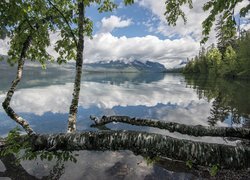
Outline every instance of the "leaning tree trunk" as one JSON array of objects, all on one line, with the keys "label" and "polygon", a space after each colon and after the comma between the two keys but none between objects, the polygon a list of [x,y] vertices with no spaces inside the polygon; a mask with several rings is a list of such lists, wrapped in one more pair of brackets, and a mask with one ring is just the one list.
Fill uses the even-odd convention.
[{"label": "leaning tree trunk", "polygon": [[250,147],[246,146],[240,144],[236,146],[231,146],[219,144],[196,142],[189,140],[178,139],[163,135],[151,133],[131,131],[99,131],[97,132],[90,132],[58,134],[38,135],[34,135],[30,140],[34,151],[45,150],[64,150],[68,151],[83,150],[96,150],[100,151],[111,150],[128,150],[132,151],[136,154],[153,157],[156,156],[160,156],[170,158],[176,160],[186,161],[190,160],[195,164],[206,166],[218,165],[222,168],[232,169],[245,168],[250,168]]},{"label": "leaning tree trunk", "polygon": [[18,84],[20,81],[22,77],[23,70],[26,54],[27,51],[30,45],[32,40],[32,36],[30,35],[29,35],[23,44],[22,50],[20,56],[18,60],[17,74],[15,80],[13,81],[11,86],[9,90],[3,103],[2,104],[3,107],[8,116],[23,127],[28,134],[35,134],[35,133],[26,120],[18,115],[10,106],[10,103],[16,89]]},{"label": "leaning tree trunk", "polygon": [[185,134],[193,136],[203,136],[224,137],[233,137],[246,139],[250,140],[250,129],[244,128],[221,127],[217,127],[205,126],[197,125],[195,126],[182,124],[171,122],[158,121],[154,120],[137,118],[131,118],[127,116],[104,116],[100,119],[96,118],[98,117],[91,116],[90,118],[95,122],[95,126],[102,126],[112,122],[118,122],[125,123],[133,125],[144,126],[156,127],[156,128],[169,130],[171,132],[178,132],[182,134]]},{"label": "leaning tree trunk", "polygon": [[78,3],[78,11],[79,15],[78,20],[78,26],[79,30],[78,34],[79,38],[77,46],[77,51],[76,68],[76,72],[74,86],[73,98],[71,104],[69,113],[68,124],[68,132],[74,132],[76,129],[76,121],[78,109],[78,104],[80,91],[81,81],[82,69],[83,59],[84,41],[84,37],[83,33],[84,29],[83,27],[84,19],[84,5],[83,1],[79,2]]}]

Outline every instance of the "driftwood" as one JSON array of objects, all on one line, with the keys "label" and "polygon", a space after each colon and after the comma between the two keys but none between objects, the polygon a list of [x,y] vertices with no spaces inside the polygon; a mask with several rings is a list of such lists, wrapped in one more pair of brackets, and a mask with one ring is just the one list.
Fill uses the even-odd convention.
[{"label": "driftwood", "polygon": [[170,158],[176,160],[186,161],[190,160],[194,163],[204,166],[210,166],[219,164],[220,167],[230,169],[246,168],[250,167],[250,147],[240,145],[236,146],[229,146],[220,144],[216,144],[199,142],[195,142],[188,140],[182,140],[158,134],[132,131],[98,131],[96,132],[89,132],[75,133],[59,134],[37,135],[33,135],[30,139],[32,147],[35,151],[44,150],[54,151],[59,150],[67,151],[84,150],[96,150],[100,151],[113,150],[129,150],[137,154],[151,157],[158,156]]},{"label": "driftwood", "polygon": [[145,126],[155,127],[161,129],[165,129],[171,132],[178,132],[182,134],[185,134],[193,136],[203,136],[224,137],[233,137],[246,139],[250,140],[250,129],[242,128],[220,127],[203,126],[199,125],[194,126],[190,125],[181,124],[173,122],[158,121],[154,120],[137,118],[131,118],[127,116],[104,116],[100,119],[96,118],[98,117],[91,116],[90,118],[94,121],[96,126],[102,126],[112,122],[118,122],[130,124],[132,125]]}]

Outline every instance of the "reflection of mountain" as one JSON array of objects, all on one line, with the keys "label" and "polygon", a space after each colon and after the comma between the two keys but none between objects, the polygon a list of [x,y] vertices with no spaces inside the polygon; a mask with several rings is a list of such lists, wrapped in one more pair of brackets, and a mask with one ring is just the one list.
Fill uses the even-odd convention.
[{"label": "reflection of mountain", "polygon": [[[74,70],[64,66],[55,66],[49,67],[45,70],[43,70],[38,66],[25,66],[22,80],[20,84],[19,88],[29,88],[37,86],[45,86],[57,84],[57,85],[62,84],[73,82]],[[164,78],[165,74],[163,73],[155,73],[153,74],[149,72],[145,73],[94,73],[83,73],[83,81],[94,82],[104,83],[119,84],[125,83],[127,81],[134,83],[149,83],[161,80]],[[10,84],[13,79],[14,79],[16,71],[16,67],[10,67],[7,65],[0,64],[0,69],[0,91],[6,91]]]},{"label": "reflection of mountain", "polygon": [[[65,84],[65,82],[68,82],[72,80],[74,74],[70,72],[65,69],[61,69],[54,67],[50,67],[46,70],[42,70],[42,68],[38,66],[34,67],[29,66],[25,66],[22,80],[19,85],[19,88],[29,88],[37,86],[46,86],[50,84]],[[0,92],[2,91],[6,91],[9,87],[11,83],[11,81],[15,78],[16,74],[16,67],[2,66],[0,64]]]},{"label": "reflection of mountain", "polygon": [[97,63],[85,64],[84,67],[85,71],[94,72],[155,72],[159,73],[162,72],[166,72],[166,68],[162,64],[155,62],[147,61],[144,63],[136,60],[131,62],[126,63],[122,61],[116,61],[102,62],[102,61]]},{"label": "reflection of mountain", "polygon": [[84,74],[83,79],[85,81],[102,83],[118,84],[116,85],[123,84],[124,82],[137,83],[149,83],[159,81],[163,79],[164,79],[165,74],[161,73],[86,73],[88,74]]},{"label": "reflection of mountain", "polygon": [[[194,125],[207,125],[207,118],[209,115],[209,110],[211,105],[204,100],[200,100],[192,89],[186,87],[183,76],[176,74],[167,74],[162,80],[146,83],[146,79],[143,83],[133,83],[129,81],[122,83],[109,83],[113,81],[107,78],[103,83],[87,81],[83,81],[81,88],[82,89],[79,101],[79,114],[77,124],[78,130],[93,130],[90,126],[92,123],[89,118],[90,115],[95,115],[99,117],[103,115],[128,115],[134,117],[152,118],[166,121],[170,121]],[[47,86],[40,87],[39,85],[28,88],[19,88],[15,93],[12,103],[12,108],[23,117],[28,120],[32,128],[40,133],[65,132],[67,124],[68,111],[72,97],[73,82],[63,82],[60,84],[52,84],[56,82],[50,82],[50,78],[47,78]],[[4,110],[0,107],[0,134],[5,135],[10,129],[15,127],[16,124],[5,115]],[[166,133],[166,131],[161,131],[150,128],[145,128],[133,126],[134,130],[138,130],[157,133]],[[118,124],[111,124],[107,127],[114,129],[131,129],[131,127]],[[200,141],[217,142],[224,143],[216,139],[212,138],[204,139]],[[0,104],[6,95],[0,92]],[[179,137],[173,134],[172,136]]]},{"label": "reflection of mountain", "polygon": [[[81,87],[82,90],[80,95],[79,104],[79,111],[80,119],[84,120],[85,126],[88,121],[85,119],[89,119],[89,115],[109,115],[113,113],[141,117],[147,117],[164,120],[182,121],[187,124],[206,124],[206,117],[209,116],[209,105],[204,101],[200,101],[192,90],[192,89],[185,88],[185,84],[183,83],[182,76],[174,74],[169,74],[162,80],[149,83],[132,83],[128,81],[119,84],[109,83],[112,81],[107,79],[107,82],[100,83],[96,82],[84,81]],[[25,118],[31,120],[32,124],[37,124],[38,121],[42,123],[40,127],[48,121],[48,124],[56,123],[58,125],[50,127],[58,127],[61,129],[62,121],[67,120],[67,115],[72,95],[73,83],[58,84],[54,85],[48,80],[48,85],[43,87],[38,86],[30,88],[19,88],[15,93],[12,103],[12,107]],[[6,94],[0,93],[0,102],[2,102]],[[0,112],[0,116],[5,117]],[[0,111],[3,111],[0,106]]]}]

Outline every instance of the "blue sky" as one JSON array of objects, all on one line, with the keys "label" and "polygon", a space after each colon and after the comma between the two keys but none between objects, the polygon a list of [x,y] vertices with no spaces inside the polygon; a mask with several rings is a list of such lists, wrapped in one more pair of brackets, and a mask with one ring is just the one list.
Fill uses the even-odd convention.
[{"label": "blue sky", "polygon": [[118,28],[113,30],[112,33],[114,36],[119,37],[123,36],[130,37],[141,37],[149,35],[155,35],[161,39],[165,39],[165,38],[162,34],[154,32],[150,32],[146,24],[147,22],[151,22],[151,26],[152,25],[156,27],[160,20],[152,14],[152,12],[148,9],[139,5],[138,3],[128,6],[124,6],[121,0],[119,0],[117,4],[119,4],[118,8],[112,12],[104,13],[98,13],[97,8],[96,6],[92,6],[87,9],[87,16],[91,18],[93,20],[94,24],[94,34],[99,32],[98,31],[100,30],[101,20],[106,17],[107,18],[111,16],[114,16],[119,17],[123,20],[125,20],[129,19],[132,21],[130,25],[126,27],[122,28]]}]

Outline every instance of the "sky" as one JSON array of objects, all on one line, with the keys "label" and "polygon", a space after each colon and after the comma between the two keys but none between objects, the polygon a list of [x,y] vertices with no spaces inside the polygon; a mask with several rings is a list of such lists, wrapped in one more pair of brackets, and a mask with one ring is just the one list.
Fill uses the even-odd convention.
[{"label": "sky", "polygon": [[[121,60],[127,62],[135,60],[144,61],[152,61],[161,63],[167,68],[177,67],[183,61],[196,55],[200,48],[201,33],[202,29],[201,25],[203,20],[207,17],[208,13],[202,10],[202,5],[208,0],[193,0],[194,7],[191,10],[187,7],[182,7],[187,17],[187,22],[184,26],[183,20],[179,19],[175,27],[168,26],[164,15],[165,0],[135,0],[135,4],[125,7],[121,0],[114,0],[119,6],[115,11],[107,13],[98,13],[96,4],[87,9],[87,15],[94,23],[93,39],[91,40],[87,38],[85,43],[84,62],[87,63],[91,63],[101,61]],[[8,45],[7,40],[0,40],[0,54],[7,54]],[[207,45],[216,42],[214,30],[212,31]],[[239,11],[240,7],[246,6],[249,2],[248,0],[244,0],[235,10],[236,15]],[[59,38],[57,34],[51,34],[52,44]],[[48,47],[48,51],[54,56],[57,54]],[[243,25],[246,28],[250,28],[249,25]]]}]

